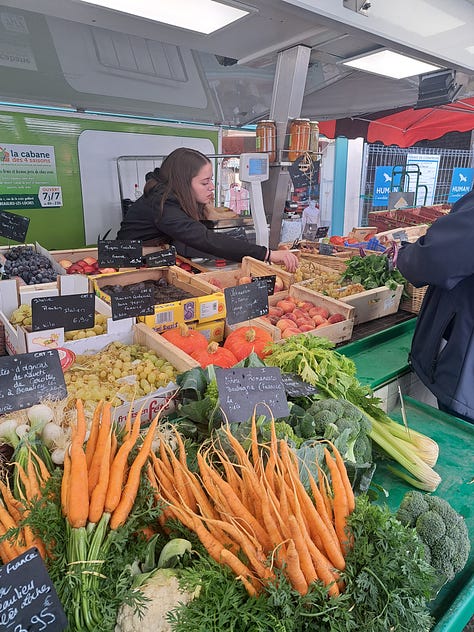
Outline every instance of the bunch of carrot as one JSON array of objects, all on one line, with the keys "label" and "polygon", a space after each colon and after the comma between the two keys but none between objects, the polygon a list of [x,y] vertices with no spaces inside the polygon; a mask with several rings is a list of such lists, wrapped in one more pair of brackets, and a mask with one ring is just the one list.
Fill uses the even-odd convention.
[{"label": "bunch of carrot", "polygon": [[284,573],[293,587],[302,595],[306,594],[311,583],[320,580],[327,586],[330,595],[338,595],[343,588],[339,573],[345,568],[345,553],[352,543],[346,525],[347,517],[354,508],[354,497],[343,461],[336,448],[330,444],[324,449],[329,478],[320,469],[317,482],[308,471],[311,490],[309,494],[300,480],[298,459],[285,440],[277,440],[273,422],[271,444],[258,444],[255,416],[252,425],[252,445],[247,453],[227,426],[224,430],[226,439],[233,450],[233,459],[229,458],[227,452],[215,443],[198,453],[199,474],[194,473],[187,467],[185,447],[178,432],[176,437],[179,448],[177,456],[165,441],[160,441],[159,456],[151,453],[151,461],[147,467],[147,475],[155,490],[155,499],[165,507],[159,521],[164,530],[168,519],[175,518],[196,534],[212,558],[230,568],[244,585],[250,595],[258,595],[275,577],[275,566]]},{"label": "bunch of carrot", "polygon": [[100,571],[109,547],[109,534],[122,526],[126,521],[133,507],[140,484],[142,469],[148,459],[154,434],[159,420],[159,413],[154,418],[141,442],[140,426],[141,409],[132,424],[132,409],[130,409],[124,428],[119,428],[112,422],[112,405],[108,402],[99,402],[94,411],[88,438],[86,442],[86,421],[82,400],[76,400],[77,421],[72,428],[70,450],[66,452],[61,487],[61,506],[68,528],[69,546],[68,560],[69,572],[77,576],[77,588],[74,592],[74,617],[77,628],[83,630],[96,630],[102,618],[95,607],[93,597],[99,589],[98,580],[105,577]]},{"label": "bunch of carrot", "polygon": [[0,481],[0,557],[3,563],[10,561],[32,547],[36,547],[44,559],[47,555],[43,542],[34,535],[30,527],[24,523],[30,510],[31,503],[42,497],[45,485],[50,476],[50,473],[42,458],[27,444],[25,466],[18,462],[14,462],[14,475],[18,478],[19,484],[15,487],[17,491],[16,497],[7,481]]}]

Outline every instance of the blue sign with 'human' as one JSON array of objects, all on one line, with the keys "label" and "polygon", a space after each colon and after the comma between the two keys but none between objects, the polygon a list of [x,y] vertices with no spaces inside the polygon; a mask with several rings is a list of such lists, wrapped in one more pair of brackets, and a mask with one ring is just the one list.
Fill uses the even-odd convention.
[{"label": "blue sign with 'human'", "polygon": [[454,168],[453,170],[451,184],[448,199],[448,203],[453,203],[471,191],[474,179],[474,168]]},{"label": "blue sign with 'human'", "polygon": [[378,166],[375,170],[375,176],[373,194],[372,207],[388,206],[389,194],[392,191],[397,191],[400,184],[401,173],[397,173],[393,179],[393,166]]}]

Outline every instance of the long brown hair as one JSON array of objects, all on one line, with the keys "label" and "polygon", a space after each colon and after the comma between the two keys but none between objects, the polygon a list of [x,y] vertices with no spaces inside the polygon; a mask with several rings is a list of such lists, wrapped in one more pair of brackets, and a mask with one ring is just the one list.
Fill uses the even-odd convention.
[{"label": "long brown hair", "polygon": [[191,217],[197,220],[204,219],[204,204],[198,203],[195,199],[191,187],[191,181],[198,174],[202,167],[212,162],[205,155],[198,151],[190,148],[178,148],[169,154],[164,160],[160,168],[150,173],[144,188],[144,194],[146,198],[153,193],[158,185],[156,192],[161,194],[160,208],[162,213],[165,202],[169,197],[174,196],[184,211]]}]

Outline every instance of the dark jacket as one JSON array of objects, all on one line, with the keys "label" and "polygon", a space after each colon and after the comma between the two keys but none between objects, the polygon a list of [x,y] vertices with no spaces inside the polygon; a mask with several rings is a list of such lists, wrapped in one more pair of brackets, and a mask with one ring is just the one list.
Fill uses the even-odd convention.
[{"label": "dark jacket", "polygon": [[242,239],[233,238],[208,229],[202,222],[193,219],[186,214],[175,199],[171,198],[166,201],[162,213],[160,206],[160,194],[152,192],[148,197],[143,196],[130,206],[122,222],[116,239],[139,239],[144,242],[167,243],[176,247],[178,254],[188,257],[209,255],[215,257],[240,262],[244,256],[250,256],[261,260],[265,259],[267,249],[263,246],[252,244]]},{"label": "dark jacket", "polygon": [[430,391],[446,406],[459,414],[474,419],[474,190],[454,204],[450,213],[438,219],[416,243],[403,245],[398,254],[397,264],[401,273],[417,288],[429,284],[418,318],[411,349],[411,363],[414,370]]}]

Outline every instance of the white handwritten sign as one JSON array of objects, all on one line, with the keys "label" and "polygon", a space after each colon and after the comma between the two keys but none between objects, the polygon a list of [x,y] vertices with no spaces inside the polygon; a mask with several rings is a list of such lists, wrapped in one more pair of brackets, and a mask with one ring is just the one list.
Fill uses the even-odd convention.
[{"label": "white handwritten sign", "polygon": [[11,632],[40,632],[44,631],[59,632],[66,629],[68,624],[66,616],[39,552],[37,548],[31,548],[20,556],[0,567],[0,629]]}]

